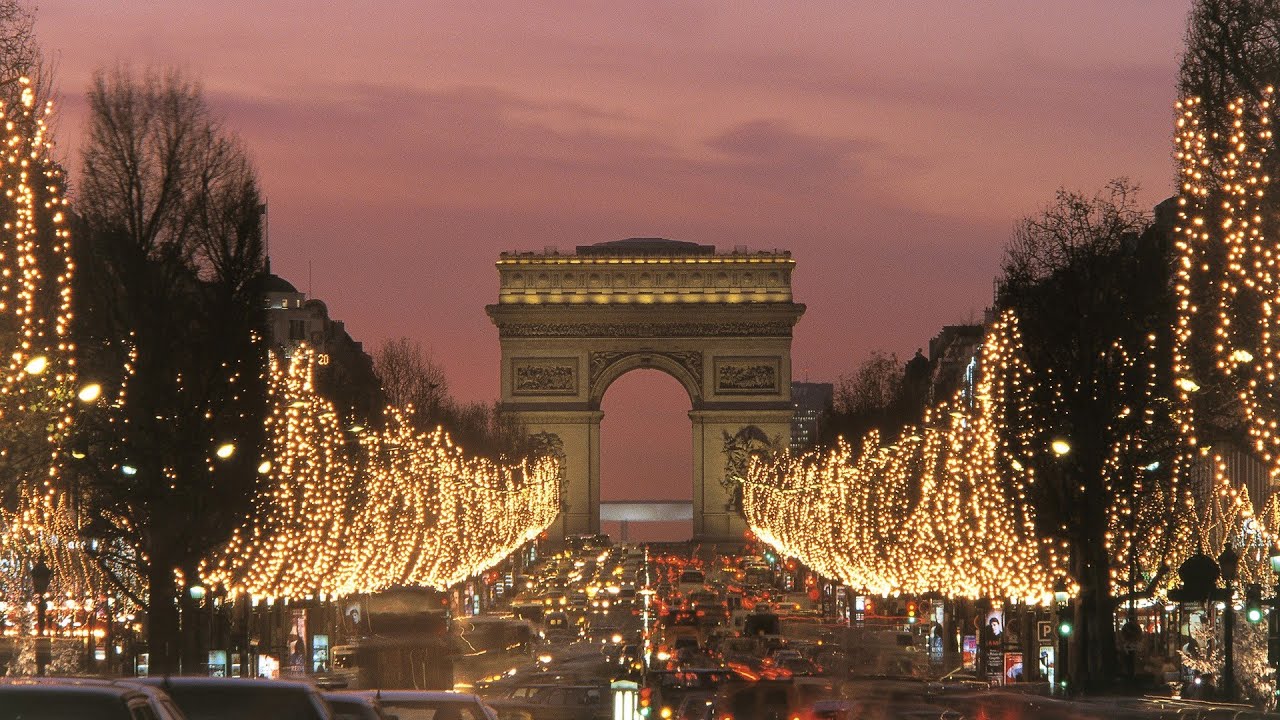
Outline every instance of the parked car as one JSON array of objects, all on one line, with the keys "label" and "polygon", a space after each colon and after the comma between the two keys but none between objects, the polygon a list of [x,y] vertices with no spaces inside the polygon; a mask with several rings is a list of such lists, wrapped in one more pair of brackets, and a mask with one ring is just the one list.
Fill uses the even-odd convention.
[{"label": "parked car", "polygon": [[0,680],[0,718],[6,720],[186,720],[186,716],[163,691],[134,683],[103,680],[69,678],[5,679]]},{"label": "parked car", "polygon": [[190,720],[334,720],[331,709],[315,686],[307,682],[283,680],[196,677],[151,677],[138,681],[164,690]]},{"label": "parked car", "polygon": [[384,713],[380,701],[377,697],[360,693],[342,692],[328,692],[323,695],[333,711],[334,720],[390,720],[390,716]]},{"label": "parked car", "polygon": [[479,697],[473,694],[444,691],[389,690],[376,691],[365,691],[361,694],[377,698],[385,715],[391,720],[498,720],[498,714]]}]

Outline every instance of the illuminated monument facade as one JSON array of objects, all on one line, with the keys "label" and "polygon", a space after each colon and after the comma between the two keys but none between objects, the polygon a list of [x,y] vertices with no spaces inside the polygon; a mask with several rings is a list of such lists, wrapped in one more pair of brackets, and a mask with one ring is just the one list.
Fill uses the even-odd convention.
[{"label": "illuminated monument facade", "polygon": [[691,398],[694,538],[707,541],[740,541],[746,526],[738,508],[738,480],[751,454],[787,446],[792,418],[790,378],[792,329],[806,308],[792,300],[791,282],[794,260],[784,251],[718,253],[713,246],[659,239],[640,238],[578,247],[575,253],[504,253],[497,263],[500,279],[499,301],[485,308],[499,331],[502,352],[501,397],[503,410],[564,457],[564,508],[557,529],[562,536],[600,531],[600,402],[611,383],[629,371],[646,367],[664,371],[680,382]]}]

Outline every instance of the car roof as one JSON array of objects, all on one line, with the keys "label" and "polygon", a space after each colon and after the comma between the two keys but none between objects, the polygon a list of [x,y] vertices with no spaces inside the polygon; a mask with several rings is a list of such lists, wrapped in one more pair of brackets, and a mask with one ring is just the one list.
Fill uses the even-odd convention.
[{"label": "car roof", "polygon": [[136,685],[127,683],[117,683],[104,679],[82,678],[0,678],[0,693],[32,693],[53,692],[74,694],[111,696],[121,698],[132,696],[146,696],[151,694]]},{"label": "car roof", "polygon": [[607,687],[607,683],[602,682],[598,684],[577,683],[573,684],[553,683],[521,684],[514,687],[517,689],[521,688],[540,689],[552,688],[565,689],[598,689]]},{"label": "car roof", "polygon": [[199,676],[167,676],[165,677],[154,677],[138,678],[132,681],[139,683],[161,688],[170,687],[204,687],[217,688],[238,687],[281,688],[299,690],[317,690],[315,684],[306,680],[284,679],[250,678],[222,678]]},{"label": "car roof", "polygon": [[357,703],[371,707],[377,706],[378,702],[376,697],[362,693],[348,692],[337,692],[327,691],[322,693],[325,699],[343,702]]},{"label": "car roof", "polygon": [[[377,698],[383,701],[407,701],[411,700],[434,701],[463,702],[481,702],[480,698],[473,694],[448,691],[389,690],[362,690],[353,692],[369,697]],[[340,691],[339,695],[346,694]]]}]

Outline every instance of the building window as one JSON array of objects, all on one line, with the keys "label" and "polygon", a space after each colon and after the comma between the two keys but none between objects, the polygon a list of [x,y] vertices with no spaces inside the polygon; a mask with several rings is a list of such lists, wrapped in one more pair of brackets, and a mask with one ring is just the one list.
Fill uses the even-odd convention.
[{"label": "building window", "polygon": [[300,341],[306,339],[306,325],[305,320],[289,320],[289,339],[293,341]]}]

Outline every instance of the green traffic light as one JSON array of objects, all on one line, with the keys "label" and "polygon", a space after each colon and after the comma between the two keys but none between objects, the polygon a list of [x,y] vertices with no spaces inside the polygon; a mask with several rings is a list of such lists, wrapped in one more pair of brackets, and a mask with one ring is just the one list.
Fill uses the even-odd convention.
[{"label": "green traffic light", "polygon": [[1262,609],[1256,607],[1252,607],[1247,610],[1246,616],[1249,623],[1255,624],[1260,623],[1263,617]]},{"label": "green traffic light", "polygon": [[1064,637],[1070,636],[1073,630],[1073,626],[1071,622],[1067,621],[1062,621],[1058,627],[1058,633]]}]

